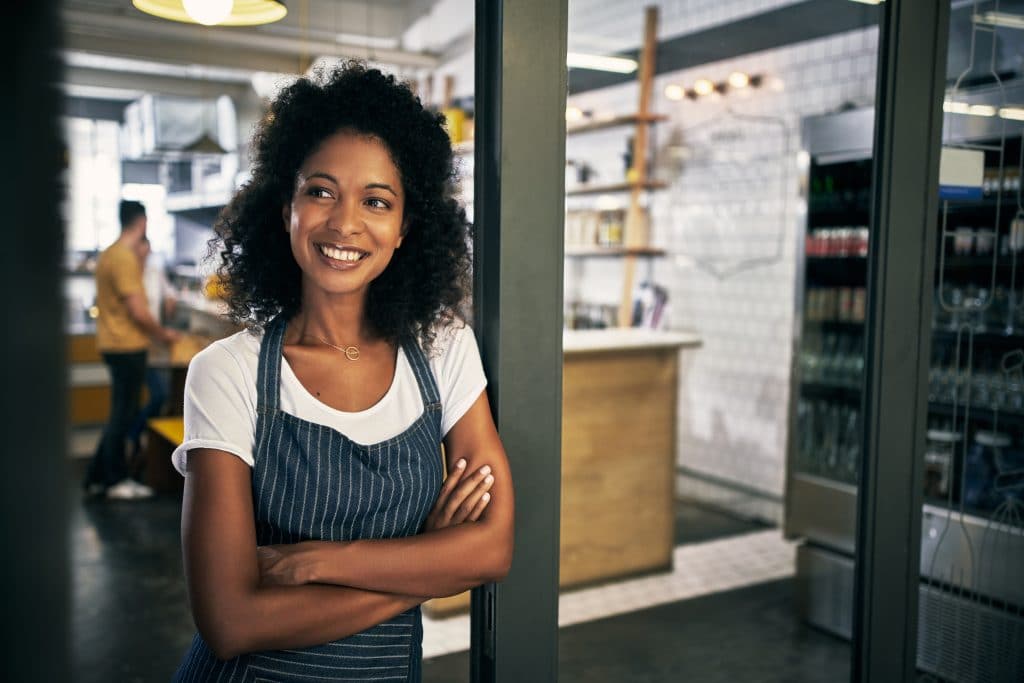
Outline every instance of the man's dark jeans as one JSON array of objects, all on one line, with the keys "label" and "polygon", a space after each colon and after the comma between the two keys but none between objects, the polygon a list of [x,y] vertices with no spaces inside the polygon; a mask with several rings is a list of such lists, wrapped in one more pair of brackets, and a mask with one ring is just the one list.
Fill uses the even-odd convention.
[{"label": "man's dark jeans", "polygon": [[90,464],[86,478],[86,485],[98,483],[108,487],[128,477],[129,472],[126,457],[126,438],[139,409],[142,388],[145,376],[147,352],[143,350],[138,352],[120,353],[103,353],[102,357],[108,367],[111,378],[111,404],[110,415],[96,452]]}]

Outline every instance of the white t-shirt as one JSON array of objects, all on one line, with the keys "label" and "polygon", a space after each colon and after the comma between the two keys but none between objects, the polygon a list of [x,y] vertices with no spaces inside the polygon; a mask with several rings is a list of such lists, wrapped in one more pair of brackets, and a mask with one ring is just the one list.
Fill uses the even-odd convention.
[{"label": "white t-shirt", "polygon": [[[173,465],[182,474],[186,472],[188,450],[200,448],[218,449],[238,456],[251,467],[254,461],[259,353],[263,334],[244,330],[229,337],[216,341],[193,358],[189,366],[184,393],[184,441],[172,454]],[[383,398],[365,411],[344,413],[321,402],[304,388],[283,356],[281,366],[280,409],[301,419],[331,427],[359,444],[374,444],[401,434],[419,418],[424,408],[416,378],[403,349],[399,348],[393,383]],[[458,324],[438,332],[428,361],[438,387],[442,405],[441,430],[443,437],[468,410],[486,387],[486,380],[474,335],[468,325]]]}]

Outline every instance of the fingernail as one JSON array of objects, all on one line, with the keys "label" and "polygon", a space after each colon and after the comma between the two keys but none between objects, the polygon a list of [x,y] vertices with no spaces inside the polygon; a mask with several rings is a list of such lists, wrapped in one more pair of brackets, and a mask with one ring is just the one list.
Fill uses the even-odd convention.
[{"label": "fingernail", "polygon": [[486,502],[490,500],[490,494],[488,493],[484,493],[482,497],[482,499],[485,503]]},{"label": "fingernail", "polygon": [[465,459],[461,459],[457,461],[456,466],[457,468],[461,469],[465,468],[466,464],[466,460]]},{"label": "fingernail", "polygon": [[480,472],[485,475],[489,474],[491,470],[490,466],[489,465],[485,465],[485,466],[481,468]]},{"label": "fingernail", "polygon": [[488,485],[489,484],[493,483],[494,478],[492,475],[488,475],[485,479],[485,481]]}]

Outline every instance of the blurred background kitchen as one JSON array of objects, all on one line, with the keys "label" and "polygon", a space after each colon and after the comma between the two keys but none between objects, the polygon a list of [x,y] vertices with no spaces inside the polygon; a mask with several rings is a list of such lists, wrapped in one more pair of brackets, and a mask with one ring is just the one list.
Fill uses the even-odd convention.
[{"label": "blurred background kitchen", "polygon": [[[850,676],[857,479],[861,453],[868,255],[877,246],[869,228],[880,10],[875,4],[848,0],[572,0],[569,5],[564,304],[560,679],[567,681],[840,681]],[[212,340],[232,333],[206,248],[219,211],[248,177],[248,134],[281,83],[337,59],[360,58],[409,80],[425,104],[445,114],[461,173],[460,194],[472,217],[474,154],[474,2],[470,0],[263,0],[266,23],[236,28],[199,14],[220,3],[203,2],[172,20],[157,0],[62,0],[65,261],[64,266],[72,499],[72,632],[74,681],[165,680],[192,636],[177,544],[181,481],[167,458],[181,438],[181,394],[189,359]],[[1024,681],[1024,530],[1024,320],[1017,267],[1024,242],[1020,176],[1024,107],[1024,1],[951,1],[943,145],[969,152],[976,171],[960,184],[946,182],[936,230],[933,357],[925,447],[919,666],[922,680]],[[163,322],[185,334],[159,363],[171,389],[161,415],[147,424],[140,471],[159,496],[139,503],[82,504],[77,484],[106,417],[110,383],[95,347],[95,259],[118,235],[117,205],[124,198],[145,203],[153,263],[165,273],[178,303]],[[427,681],[469,681],[468,595],[428,603],[424,645]]]}]

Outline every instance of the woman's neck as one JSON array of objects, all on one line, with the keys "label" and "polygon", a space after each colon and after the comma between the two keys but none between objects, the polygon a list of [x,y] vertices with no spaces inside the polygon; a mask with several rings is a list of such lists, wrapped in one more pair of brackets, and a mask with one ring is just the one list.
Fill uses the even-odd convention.
[{"label": "woman's neck", "polygon": [[304,296],[301,309],[289,325],[291,333],[287,336],[290,343],[299,343],[303,341],[318,340],[343,345],[358,345],[371,342],[376,338],[369,324],[365,318],[365,297],[328,298],[315,296]]}]

